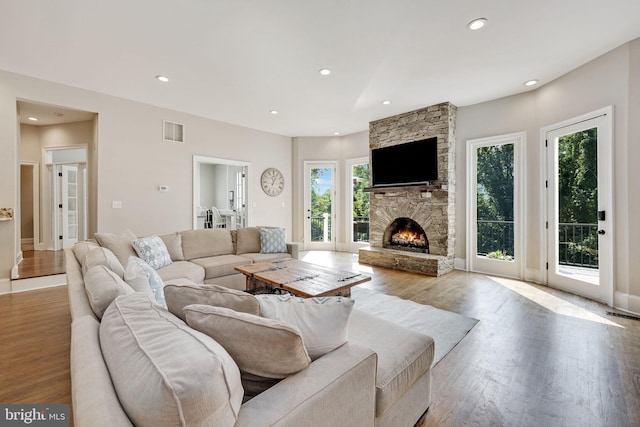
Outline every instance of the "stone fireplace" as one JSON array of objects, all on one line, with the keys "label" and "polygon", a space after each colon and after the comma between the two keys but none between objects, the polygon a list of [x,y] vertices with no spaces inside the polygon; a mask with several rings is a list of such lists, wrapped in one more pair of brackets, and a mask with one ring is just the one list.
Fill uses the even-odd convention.
[{"label": "stone fireplace", "polygon": [[370,206],[370,247],[360,249],[359,259],[362,263],[421,273],[432,276],[439,276],[453,270],[455,243],[455,132],[457,108],[448,102],[372,122],[369,127],[369,150],[433,137],[437,137],[438,165],[438,181],[423,185],[404,186],[366,189],[371,193]]}]

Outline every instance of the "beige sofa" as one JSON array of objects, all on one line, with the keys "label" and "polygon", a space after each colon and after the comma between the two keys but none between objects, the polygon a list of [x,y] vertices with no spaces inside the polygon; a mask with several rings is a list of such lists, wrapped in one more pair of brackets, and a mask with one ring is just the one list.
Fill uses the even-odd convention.
[{"label": "beige sofa", "polygon": [[[178,420],[164,425],[312,426],[413,426],[429,407],[431,378],[434,344],[431,338],[405,329],[357,309],[357,300],[348,329],[349,342],[311,362],[307,368],[290,376],[244,403],[229,399],[224,411],[212,406],[205,424],[192,423],[179,409]],[[138,399],[124,397],[113,384],[117,381],[105,360],[107,349],[111,355],[127,350],[119,348],[119,338],[101,328],[101,316],[97,315],[88,296],[81,258],[95,245],[84,242],[66,251],[66,268],[70,306],[72,316],[71,371],[74,421],[76,426],[124,426],[133,425],[128,412]],[[187,231],[161,237],[170,253],[174,264],[158,270],[159,275],[168,282],[221,284],[237,289],[244,289],[244,279],[233,271],[233,266],[271,258],[298,256],[295,245],[288,245],[289,252],[278,254],[261,254],[256,242],[256,228],[248,228],[233,232],[226,230],[209,230]],[[168,344],[161,347],[162,357],[180,365],[197,366],[196,352],[185,353],[183,344]],[[190,336],[198,334],[169,312],[154,305],[150,310],[182,333]],[[129,249],[122,242],[127,236],[103,236],[101,240],[112,248],[119,259],[124,259]],[[210,392],[201,386],[199,379],[183,386],[194,396],[210,396]],[[228,363],[224,375],[229,396],[236,387],[232,387],[235,368]],[[107,309],[111,313],[122,309],[115,302],[124,300],[127,295],[115,299]],[[154,391],[156,383],[145,378],[144,390]],[[207,347],[220,346],[211,339],[205,337]],[[171,404],[161,407],[169,412]],[[236,418],[223,415],[234,413]]]}]

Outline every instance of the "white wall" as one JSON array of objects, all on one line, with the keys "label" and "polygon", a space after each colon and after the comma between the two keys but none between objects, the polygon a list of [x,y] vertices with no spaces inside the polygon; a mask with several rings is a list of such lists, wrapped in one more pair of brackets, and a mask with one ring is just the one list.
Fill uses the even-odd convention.
[{"label": "white wall", "polygon": [[[259,185],[260,174],[268,167],[277,167],[291,183],[292,150],[290,138],[233,125],[24,76],[0,71],[0,146],[3,154],[0,158],[0,179],[3,184],[0,193],[0,207],[14,207],[19,218],[19,169],[18,142],[19,126],[16,110],[16,100],[21,99],[98,113],[97,126],[93,129],[97,136],[96,150],[89,153],[90,161],[97,159],[97,188],[95,192],[97,211],[97,231],[117,232],[129,227],[137,235],[159,234],[192,228],[192,167],[194,155],[245,161],[251,164],[248,179],[253,223],[285,227],[291,234],[291,186],[287,186],[281,195],[272,198],[263,193]],[[19,247],[17,221],[0,222],[0,293],[8,280]],[[186,144],[167,143],[162,140],[162,119],[185,124]],[[121,210],[111,208],[113,199],[123,202]],[[169,193],[160,193],[157,188],[161,184],[170,186]]]}]

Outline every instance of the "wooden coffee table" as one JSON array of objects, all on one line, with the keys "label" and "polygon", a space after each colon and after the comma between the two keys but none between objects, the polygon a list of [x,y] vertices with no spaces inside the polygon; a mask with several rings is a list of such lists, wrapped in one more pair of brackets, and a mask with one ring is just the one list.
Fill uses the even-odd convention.
[{"label": "wooden coffee table", "polygon": [[297,260],[280,260],[282,261],[265,262],[246,265],[236,266],[236,270],[246,275],[246,291],[252,293],[270,293],[276,290],[281,289],[301,297],[335,296],[339,295],[349,297],[351,292],[350,287],[372,280],[370,276],[352,272],[333,269]]}]

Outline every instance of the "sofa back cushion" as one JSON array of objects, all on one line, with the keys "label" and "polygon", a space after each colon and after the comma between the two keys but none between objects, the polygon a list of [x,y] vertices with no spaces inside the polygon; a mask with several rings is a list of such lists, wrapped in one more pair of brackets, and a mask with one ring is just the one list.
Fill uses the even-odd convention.
[{"label": "sofa back cushion", "polygon": [[182,247],[182,237],[180,233],[173,233],[171,234],[163,235],[159,236],[164,243],[168,251],[172,261],[183,261],[184,257]]},{"label": "sofa back cushion", "polygon": [[88,270],[97,265],[104,265],[119,276],[120,278],[124,278],[124,267],[110,250],[106,248],[97,246],[91,249],[86,253],[82,266],[83,274],[86,274]]},{"label": "sofa back cushion", "polygon": [[256,315],[260,315],[260,306],[258,301],[255,296],[245,292],[218,285],[203,285],[179,283],[173,283],[164,285],[164,294],[168,310],[181,319],[185,321],[185,316],[183,311],[186,306],[193,304],[204,304],[214,306],[228,308],[237,311]]},{"label": "sofa back cushion", "polygon": [[236,241],[237,239],[236,248],[236,254],[255,253],[260,253],[261,247],[261,238],[260,229],[257,227],[244,227],[236,230]]},{"label": "sofa back cushion", "polygon": [[203,229],[201,230],[188,230],[182,232],[182,248],[185,260],[189,260],[220,255],[233,254],[233,244],[229,230],[223,229]]},{"label": "sofa back cushion", "polygon": [[227,352],[211,338],[190,328],[182,321],[153,302],[152,297],[147,294],[137,293],[117,298],[104,315],[100,327],[100,341],[104,358],[120,401],[135,426],[235,426],[243,397],[239,369]]},{"label": "sofa back cushion", "polygon": [[99,246],[97,242],[85,241],[80,241],[75,243],[72,250],[79,264],[82,266],[85,258],[88,251]]},{"label": "sofa back cushion", "polygon": [[88,270],[84,277],[85,289],[91,308],[98,319],[102,318],[105,311],[118,296],[134,293],[134,290],[119,276],[104,265],[96,265]]},{"label": "sofa back cushion", "polygon": [[138,256],[135,251],[131,242],[138,238],[132,231],[128,229],[120,233],[105,233],[103,232],[94,234],[96,239],[100,245],[109,249],[113,252],[123,266],[127,264],[129,256]]},{"label": "sofa back cushion", "polygon": [[186,306],[184,312],[189,326],[210,336],[227,350],[238,365],[242,375],[243,386],[247,397],[253,397],[270,387],[282,379],[307,367],[310,361],[298,329],[293,326],[283,322],[225,308],[199,304]]}]

